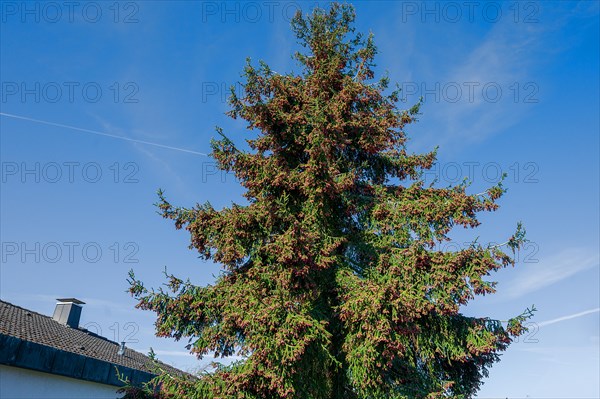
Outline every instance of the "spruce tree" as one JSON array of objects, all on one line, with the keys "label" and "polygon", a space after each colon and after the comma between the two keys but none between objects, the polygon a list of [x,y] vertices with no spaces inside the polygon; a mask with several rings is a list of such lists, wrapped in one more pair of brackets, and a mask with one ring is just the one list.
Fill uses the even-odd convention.
[{"label": "spruce tree", "polygon": [[468,183],[442,188],[424,184],[423,174],[436,161],[436,151],[417,155],[407,152],[405,128],[417,119],[420,103],[408,110],[398,110],[399,91],[388,89],[388,78],[374,79],[374,58],[377,52],[372,35],[364,36],[353,31],[354,13],[352,6],[335,4],[328,10],[317,9],[310,15],[296,14],[291,27],[304,50],[295,54],[302,73],[279,75],[262,62],[256,67],[249,60],[243,72],[244,88],[240,96],[232,89],[228,116],[245,120],[252,138],[247,140],[249,150],[241,150],[219,130],[222,139],[212,141],[212,154],[221,169],[233,173],[245,189],[247,204],[215,209],[208,203],[187,209],[171,205],[160,191],[158,206],[162,215],[190,233],[191,245],[205,259],[221,263],[223,272],[212,285],[198,286],[168,274],[168,289],[149,290],[130,272],[130,291],[139,302],[137,307],[156,312],[156,335],[189,340],[188,349],[199,356],[240,356],[244,359],[189,380],[164,375],[159,378],[161,390],[178,398],[408,398],[471,397],[479,388],[490,367],[515,337],[524,332],[523,321],[531,315],[530,309],[510,320],[506,327],[496,320],[462,316],[460,307],[476,296],[495,292],[494,283],[485,279],[492,272],[515,263],[511,255],[525,240],[520,225],[505,246],[483,246],[477,243],[459,251],[440,251],[437,244],[448,240],[452,227],[476,228],[478,212],[494,211],[504,190],[500,184],[476,195],[467,193]]}]

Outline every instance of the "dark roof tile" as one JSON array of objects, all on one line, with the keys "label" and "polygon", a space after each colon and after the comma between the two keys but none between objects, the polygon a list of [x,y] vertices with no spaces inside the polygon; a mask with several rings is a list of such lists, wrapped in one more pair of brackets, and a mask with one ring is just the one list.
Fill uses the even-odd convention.
[{"label": "dark roof tile", "polygon": [[[124,355],[118,355],[119,344],[81,328],[72,328],[61,324],[49,317],[0,300],[0,333],[26,341],[51,347],[60,350],[100,360],[114,364],[149,373],[153,373],[154,367],[150,357],[126,347]],[[159,361],[158,365],[166,372],[182,376],[183,372]]]}]

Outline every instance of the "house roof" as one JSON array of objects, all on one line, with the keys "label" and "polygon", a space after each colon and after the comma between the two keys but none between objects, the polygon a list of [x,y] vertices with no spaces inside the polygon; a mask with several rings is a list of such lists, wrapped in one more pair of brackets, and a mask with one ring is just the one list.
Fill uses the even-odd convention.
[{"label": "house roof", "polygon": [[0,300],[0,364],[4,364],[33,369],[118,386],[122,384],[116,376],[115,367],[133,383],[145,382],[156,374],[155,364],[170,374],[183,375],[183,372],[162,362],[154,363],[148,356],[126,347],[123,355],[117,354],[120,344],[81,328],[72,328],[56,321],[49,317]]}]

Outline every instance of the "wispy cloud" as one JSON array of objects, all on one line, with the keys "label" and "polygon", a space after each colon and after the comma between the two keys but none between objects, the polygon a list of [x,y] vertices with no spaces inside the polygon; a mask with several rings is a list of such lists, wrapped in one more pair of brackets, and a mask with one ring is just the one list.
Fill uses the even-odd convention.
[{"label": "wispy cloud", "polygon": [[143,148],[143,146],[136,145],[137,149],[153,161],[160,165],[162,171],[166,172],[173,178],[169,180],[172,182],[174,181],[180,188],[185,186],[184,182],[178,173],[172,168],[171,164],[158,156],[153,152],[146,148]]},{"label": "wispy cloud", "polygon": [[600,312],[600,308],[593,308],[595,309],[591,309],[584,311],[568,315],[538,323],[536,324],[540,327],[541,327],[550,325],[564,321],[573,319],[581,317],[586,315]]},{"label": "wispy cloud", "polygon": [[522,296],[557,283],[585,270],[599,266],[599,257],[597,252],[586,249],[578,249],[570,248],[562,251],[554,255],[535,264],[530,263],[518,270],[514,275],[514,280],[508,283],[504,292],[512,299]]},{"label": "wispy cloud", "polygon": [[[158,355],[160,360],[165,361],[170,364],[189,373],[196,374],[214,370],[214,363],[219,363],[225,365],[229,365],[234,362],[244,360],[245,358],[237,355],[221,358],[214,358],[212,353],[207,354],[203,359],[197,359],[196,355],[194,355],[186,351],[166,350],[155,350],[156,355]],[[144,353],[147,353],[151,350],[149,349]]]},{"label": "wispy cloud", "polygon": [[[113,301],[101,298],[95,298],[84,296],[82,296],[77,298],[85,302],[86,309],[93,309],[96,311],[105,309],[122,314],[137,314],[142,312],[134,308],[135,301],[131,299],[131,306],[126,306],[121,302]],[[10,297],[19,301],[24,301],[44,304],[53,307],[55,306],[57,298],[65,297],[57,292],[53,294],[15,294]]]},{"label": "wispy cloud", "polygon": [[154,352],[158,355],[165,356],[186,357],[191,357],[195,358],[195,355],[194,355],[187,351],[183,351],[165,350],[155,350]]},{"label": "wispy cloud", "polygon": [[99,131],[60,123],[33,118],[25,116],[5,113],[0,113],[0,115],[5,117],[37,123],[66,129],[90,134],[112,138],[131,142],[146,145],[193,154],[195,155],[208,156],[206,153],[196,151],[183,148],[175,147],[161,144],[132,138]]},{"label": "wispy cloud", "polygon": [[[480,43],[467,54],[463,63],[455,66],[446,75],[440,75],[443,79],[442,86],[454,82],[463,89],[458,102],[453,102],[448,98],[435,105],[435,114],[446,132],[443,138],[447,143],[456,142],[463,144],[464,140],[475,141],[483,139],[515,124],[526,114],[533,104],[524,104],[525,96],[536,92],[537,82],[532,82],[532,73],[535,68],[535,50],[539,47],[542,29],[535,25],[515,24],[506,20],[495,25]],[[539,100],[538,93],[527,101]]]},{"label": "wispy cloud", "polygon": [[[188,351],[166,350],[153,350],[158,355],[166,356],[183,357],[187,357],[196,358],[196,356]],[[245,359],[245,357],[237,355],[228,356],[224,358],[213,359],[214,351],[205,356],[205,359],[210,359],[210,361],[214,361],[226,363],[230,363],[234,361],[237,361]]]}]

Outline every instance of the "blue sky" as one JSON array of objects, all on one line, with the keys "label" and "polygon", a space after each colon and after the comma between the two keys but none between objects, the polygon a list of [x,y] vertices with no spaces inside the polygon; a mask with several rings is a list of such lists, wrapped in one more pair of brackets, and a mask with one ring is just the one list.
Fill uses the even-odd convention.
[{"label": "blue sky", "polygon": [[[209,201],[217,208],[242,201],[240,187],[232,176],[217,172],[207,153],[217,124],[237,143],[245,138],[243,123],[226,118],[225,88],[238,81],[246,57],[267,62],[277,72],[299,71],[290,55],[297,47],[288,24],[295,8],[311,9],[318,2],[108,2],[54,3],[2,1],[0,45],[1,101],[1,232],[2,252],[0,298],[47,315],[52,313],[55,298],[73,296],[86,301],[81,324],[146,353],[151,345],[161,359],[186,370],[206,365],[185,354],[184,344],[153,337],[153,315],[133,308],[135,301],[125,292],[127,271],[131,268],[151,287],[161,285],[163,269],[201,284],[209,283],[219,271],[218,265],[201,261],[187,247],[189,238],[155,213],[156,190],[162,187],[173,204],[188,206]],[[422,94],[425,98],[420,122],[408,129],[410,151],[422,152],[439,145],[439,164],[427,177],[448,186],[470,176],[473,192],[481,192],[505,172],[507,192],[497,213],[482,215],[482,226],[475,231],[456,231],[452,249],[480,235],[480,242],[504,242],[521,220],[532,243],[521,252],[516,267],[497,272],[498,293],[475,301],[463,310],[467,314],[507,320],[534,303],[538,309],[529,333],[511,347],[493,368],[478,397],[587,398],[600,397],[599,386],[599,11],[598,2],[356,2],[358,31],[373,32],[379,49],[377,73],[386,73],[403,87],[407,109]]]}]

